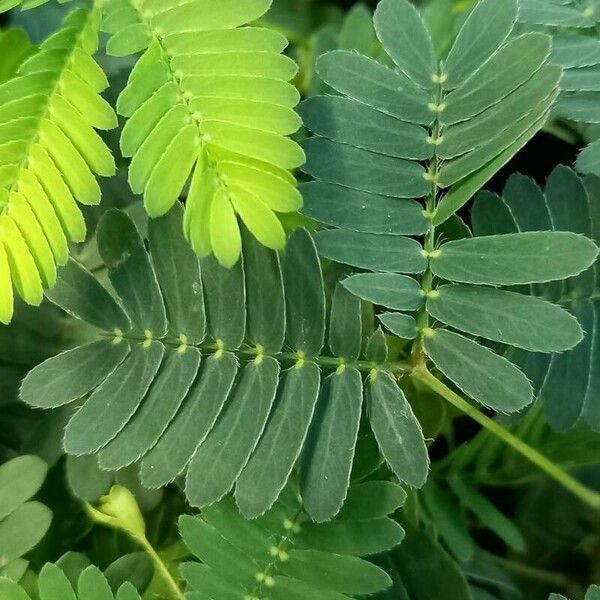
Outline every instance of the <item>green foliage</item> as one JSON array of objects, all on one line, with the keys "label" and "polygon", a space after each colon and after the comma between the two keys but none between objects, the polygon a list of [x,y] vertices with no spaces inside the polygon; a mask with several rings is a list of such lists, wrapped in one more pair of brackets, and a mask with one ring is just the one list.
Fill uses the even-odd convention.
[{"label": "green foliage", "polygon": [[0,84],[5,82],[15,76],[20,66],[35,50],[24,30],[14,28],[0,33],[0,54],[2,58],[0,65]]},{"label": "green foliage", "polygon": [[[215,597],[233,600],[249,598],[309,600],[315,598],[326,600],[338,600],[376,592],[389,586],[390,578],[384,571],[360,557],[389,550],[400,542],[404,535],[403,528],[387,516],[401,505],[405,497],[400,487],[383,480],[351,486],[347,506],[334,520],[323,524],[312,523],[304,512],[297,496],[289,489],[268,513],[254,521],[245,521],[240,517],[232,500],[228,498],[205,510],[198,517],[184,516],[179,520],[183,539],[190,550],[202,563],[183,563],[181,572],[188,584],[189,598]],[[365,497],[371,498],[367,507],[364,502]]]},{"label": "green foliage", "polygon": [[[269,508],[281,492],[303,448],[301,485],[306,509],[315,520],[327,520],[339,511],[346,495],[362,411],[364,378],[372,427],[387,461],[400,479],[418,487],[425,482],[428,461],[420,427],[387,365],[387,351],[378,359],[358,360],[367,344],[360,327],[360,302],[340,285],[333,300],[329,333],[330,355],[322,354],[325,326],[323,279],[312,240],[301,230],[292,237],[282,266],[277,256],[245,235],[244,261],[231,271],[219,266],[212,257],[199,263],[180,232],[182,210],[178,204],[167,216],[150,222],[149,256],[133,223],[122,212],[108,211],[98,229],[98,246],[120,304],[74,259],[62,268],[57,286],[47,296],[71,314],[103,330],[100,339],[49,359],[34,369],[22,383],[21,398],[31,406],[51,409],[88,397],[65,428],[65,451],[76,456],[98,453],[100,467],[113,471],[141,460],[142,481],[151,488],[164,485],[186,470],[186,496],[194,506],[207,506],[221,499],[236,483],[236,500],[244,514],[255,517]],[[170,285],[173,275],[170,265],[179,265],[177,285]]]},{"label": "green foliage", "polygon": [[[90,566],[83,571],[79,577],[76,586],[72,585],[67,576],[57,565],[48,563],[44,566],[39,575],[37,586],[37,593],[35,597],[41,600],[141,600],[140,596],[132,584],[127,582],[122,585],[114,595],[105,576],[95,566]],[[31,600],[30,596],[17,584],[7,579],[0,579],[0,592],[5,600]]]},{"label": "green foliage", "polygon": [[[0,0],[0,12],[4,12],[16,7],[19,7],[24,10],[35,8],[47,2],[49,0]],[[57,1],[62,4],[72,1],[70,0],[59,0]]]},{"label": "green foliage", "polygon": [[[598,267],[600,189],[597,152],[598,0],[384,0],[345,8],[331,0],[252,0],[96,0],[70,13],[55,2],[38,11],[3,15],[2,24],[23,26],[0,31],[0,319],[11,324],[0,328],[0,598],[11,600],[338,600],[357,598],[408,600],[538,600],[555,591],[580,600],[597,576],[599,488]],[[502,195],[480,190],[487,182],[496,191],[517,153],[542,128],[567,142],[586,147],[573,169],[556,166],[543,189],[522,175],[509,176]],[[44,0],[0,0],[0,9],[44,5]],[[65,15],[64,25],[35,48],[27,37],[37,40]],[[533,173],[532,154],[518,154],[519,169]],[[306,161],[302,183],[297,189],[294,171]],[[102,185],[95,175],[115,176]]]},{"label": "green foliage", "polygon": [[116,118],[111,107],[99,94],[108,84],[103,72],[91,57],[98,47],[97,32],[101,16],[98,10],[72,12],[65,20],[63,28],[44,42],[36,53],[20,65],[18,76],[1,85],[0,138],[0,322],[9,323],[13,314],[13,285],[20,296],[29,304],[40,305],[44,288],[53,286],[56,280],[56,264],[64,264],[68,257],[68,241],[83,241],[86,233],[85,221],[75,201],[92,206],[100,201],[100,190],[94,174],[109,176],[114,173],[115,167],[110,151],[93,128],[110,129],[116,125]]},{"label": "green foliage", "polygon": [[187,195],[185,229],[187,238],[200,257],[214,253],[221,264],[232,268],[239,259],[242,243],[236,214],[256,238],[268,248],[279,249],[284,246],[285,232],[275,213],[295,212],[302,203],[290,171],[304,163],[304,154],[297,144],[286,137],[299,129],[300,121],[293,109],[299,99],[297,91],[289,82],[298,71],[295,62],[280,54],[287,44],[285,38],[272,30],[242,26],[261,17],[270,8],[270,0],[214,0],[198,3],[111,0],[103,26],[112,36],[107,46],[109,54],[121,56],[144,51],[118,100],[117,110],[129,120],[122,133],[121,149],[124,156],[132,157],[128,180],[134,192],[143,193],[147,212],[154,217],[165,214],[180,195],[192,172],[192,181]]},{"label": "green foliage", "polygon": [[[538,353],[543,348],[520,347],[535,352],[526,352],[517,348],[508,350],[506,354],[511,361],[519,365],[533,383],[535,393],[544,403],[548,420],[552,426],[560,430],[570,429],[580,418],[596,429],[599,428],[596,371],[592,366],[597,364],[598,306],[597,298],[598,284],[596,267],[561,282],[551,281],[520,288],[521,292],[531,293],[564,306],[578,319],[586,335],[584,340],[570,351],[550,356]],[[558,166],[549,177],[544,192],[531,179],[515,174],[507,181],[502,197],[484,192],[477,197],[473,209],[473,226],[476,239],[486,240],[501,227],[503,235],[516,235],[510,232],[527,232],[531,235],[538,230],[560,230],[585,235],[597,240],[600,229],[600,181],[593,175],[582,181],[572,170]],[[540,312],[531,322],[539,328]],[[560,321],[554,320],[552,326],[558,331]],[[564,197],[569,197],[569,209],[564,206]],[[560,261],[567,259],[566,254],[561,252]],[[535,339],[529,333],[528,346]],[[532,283],[529,281],[513,281],[513,283]],[[553,258],[552,264],[558,264],[559,260]],[[566,394],[570,402],[563,402]],[[473,327],[475,321],[471,320],[469,326]],[[525,331],[523,323],[518,328]],[[529,260],[528,269],[534,263]],[[478,335],[482,332],[470,330]]]},{"label": "green foliage", "polygon": [[42,460],[34,456],[20,456],[0,466],[0,580],[4,577],[18,581],[27,568],[27,561],[22,557],[38,544],[48,530],[52,517],[51,511],[41,503],[31,500],[43,484],[47,471],[47,466]]},{"label": "green foliage", "polygon": [[[426,299],[425,311],[442,324],[494,341],[539,352],[561,352],[577,345],[582,339],[581,327],[566,311],[543,300],[526,298],[520,293],[462,284],[493,285],[533,284],[576,277],[595,261],[599,248],[579,233],[592,237],[591,229],[570,231],[567,223],[556,226],[557,231],[522,231],[449,241],[433,249],[429,233],[424,246],[402,235],[423,233],[450,218],[486,180],[480,174],[491,177],[519,148],[519,136],[531,137],[541,126],[556,95],[560,71],[547,64],[551,45],[548,36],[534,33],[508,39],[516,21],[516,4],[485,1],[478,4],[466,21],[440,71],[436,68],[432,42],[416,10],[404,0],[382,1],[373,17],[378,36],[400,72],[355,53],[332,52],[319,59],[319,75],[344,96],[320,96],[307,100],[300,108],[306,125],[316,135],[305,141],[308,162],[303,169],[317,180],[301,186],[306,198],[306,213],[335,228],[316,233],[318,251],[327,258],[376,273],[353,275],[343,285],[362,298],[390,309],[416,311]],[[529,404],[533,397],[528,379],[508,361],[459,334],[422,325],[423,348],[436,367],[472,398],[499,411],[512,412]],[[419,284],[403,274],[425,273],[453,283],[448,285]],[[328,198],[354,198],[357,210],[343,212]],[[563,194],[583,187],[574,174],[564,182]],[[430,194],[425,211],[410,198]],[[437,192],[454,184],[438,201]],[[497,320],[507,321],[508,325],[498,329]],[[415,160],[428,160],[428,169]],[[414,338],[409,320],[407,335]],[[380,223],[380,215],[385,215],[385,229]],[[395,318],[385,314],[383,324]],[[525,110],[521,118],[514,110]]]}]

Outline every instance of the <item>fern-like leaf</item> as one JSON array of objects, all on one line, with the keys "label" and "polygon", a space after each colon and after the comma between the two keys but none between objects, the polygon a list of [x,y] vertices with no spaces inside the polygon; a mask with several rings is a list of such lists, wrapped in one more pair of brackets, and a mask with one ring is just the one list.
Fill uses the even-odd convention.
[{"label": "fern-like leaf", "polygon": [[288,489],[268,513],[253,522],[245,521],[238,513],[232,500],[228,498],[202,512],[200,516],[184,516],[179,520],[183,539],[190,550],[203,563],[190,562],[182,564],[182,573],[188,584],[189,598],[217,597],[234,599],[259,598],[267,600],[298,599],[340,600],[379,591],[389,586],[391,581],[384,571],[359,557],[380,553],[396,546],[404,536],[403,528],[387,516],[402,504],[405,495],[400,487],[390,482],[373,481],[355,485],[350,488],[347,507],[331,522],[320,524],[312,523],[304,512],[297,496]]},{"label": "fern-like leaf", "polygon": [[114,174],[115,166],[109,150],[93,128],[110,129],[116,125],[116,118],[111,108],[99,94],[108,84],[103,72],[91,57],[98,45],[97,34],[100,17],[98,10],[88,11],[80,10],[70,14],[65,20],[63,28],[46,40],[37,52],[20,66],[18,76],[0,86],[0,322],[9,322],[13,313],[13,284],[18,293],[27,303],[38,305],[42,300],[44,288],[52,287],[56,280],[56,264],[64,264],[68,259],[68,241],[83,241],[86,233],[85,222],[76,202],[96,205],[100,199],[100,189],[93,173],[106,176]]},{"label": "fern-like leaf", "polygon": [[302,204],[290,171],[304,163],[304,153],[297,144],[286,137],[300,128],[300,120],[293,110],[299,99],[298,91],[289,83],[298,69],[292,60],[281,54],[287,43],[284,37],[271,30],[244,25],[261,17],[269,8],[271,0],[223,0],[175,2],[111,0],[104,27],[112,36],[108,44],[108,52],[115,55],[125,55],[144,50],[117,104],[118,112],[129,118],[121,139],[122,154],[132,158],[128,179],[134,192],[143,193],[147,212],[154,217],[165,214],[181,194],[185,184],[192,177],[187,199],[185,229],[187,238],[200,257],[214,253],[221,264],[232,267],[239,258],[242,244],[237,216],[257,239],[268,248],[281,249],[285,240],[284,230],[275,213],[295,212]]},{"label": "fern-like leaf", "polygon": [[[598,397],[597,372],[594,366],[600,363],[598,339],[600,334],[600,308],[597,298],[600,281],[597,263],[593,268],[566,280],[531,285],[519,290],[562,305],[578,319],[585,334],[584,340],[570,351],[552,355],[528,352],[523,349],[512,348],[506,353],[511,361],[519,365],[533,383],[535,394],[545,403],[547,418],[552,426],[560,430],[568,429],[581,419],[596,429],[600,428],[600,401]],[[501,197],[484,191],[477,197],[473,207],[473,226],[476,237],[499,232],[505,233],[544,230],[561,230],[585,235],[600,241],[600,180],[592,175],[582,181],[572,169],[560,165],[552,172],[543,191],[530,179],[521,175],[513,175],[507,182]],[[566,395],[570,398],[568,403],[563,402]]]},{"label": "fern-like leaf", "polygon": [[[96,566],[90,566],[83,570],[77,580],[77,584],[74,588],[64,571],[56,564],[47,563],[42,569],[37,580],[36,598],[42,600],[141,600],[140,595],[131,583],[123,583],[114,595],[108,581],[103,573]],[[12,600],[31,600],[30,596],[21,586],[7,579],[0,578],[0,595],[3,599]]]},{"label": "fern-like leaf", "polygon": [[[393,70],[360,54],[336,51],[320,57],[320,76],[343,95],[311,98],[300,107],[306,126],[316,134],[304,143],[308,155],[305,171],[316,179],[302,186],[308,214],[332,228],[315,234],[318,248],[323,257],[366,271],[342,281],[351,293],[392,311],[381,315],[382,323],[394,333],[410,339],[417,337],[414,359],[423,350],[434,365],[468,395],[487,406],[506,413],[521,409],[532,401],[532,387],[524,374],[506,359],[466,336],[440,327],[441,323],[471,335],[538,352],[560,352],[578,345],[583,335],[577,320],[560,306],[497,287],[539,283],[578,276],[595,261],[599,250],[592,241],[578,234],[592,231],[568,231],[520,232],[454,240],[437,246],[439,228],[543,125],[557,95],[561,69],[549,64],[550,37],[536,32],[515,37],[517,1],[482,0],[472,11],[439,71],[430,37],[416,10],[407,0],[381,0],[373,18],[379,38],[397,68]],[[425,234],[424,244],[406,236]],[[422,274],[420,287],[410,275]],[[412,198],[426,197],[425,208]],[[403,313],[418,312],[418,319]]]},{"label": "fern-like leaf", "polygon": [[72,260],[62,269],[58,285],[48,295],[53,302],[103,331],[99,340],[50,359],[32,371],[22,385],[21,396],[30,405],[46,408],[60,406],[89,395],[86,402],[72,417],[66,429],[65,448],[71,455],[97,454],[101,468],[115,470],[141,460],[142,481],[149,487],[161,487],[185,471],[187,497],[194,506],[207,506],[221,499],[235,485],[237,502],[244,514],[253,517],[264,513],[278,497],[297,462],[301,471],[301,490],[306,510],[317,520],[326,520],[339,511],[347,492],[363,406],[363,389],[365,385],[371,425],[384,455],[400,479],[418,487],[426,480],[428,460],[421,429],[387,362],[387,349],[380,330],[369,341],[368,326],[361,327],[361,302],[340,286],[334,296],[330,321],[329,350],[324,349],[325,303],[322,274],[313,241],[304,230],[291,237],[282,266],[276,253],[263,247],[245,232],[243,259],[232,271],[219,265],[213,256],[200,262],[182,235],[182,206],[178,203],[167,215],[150,221],[149,256],[132,222],[122,212],[109,211],[98,228],[98,244],[119,303],[82,267]]}]

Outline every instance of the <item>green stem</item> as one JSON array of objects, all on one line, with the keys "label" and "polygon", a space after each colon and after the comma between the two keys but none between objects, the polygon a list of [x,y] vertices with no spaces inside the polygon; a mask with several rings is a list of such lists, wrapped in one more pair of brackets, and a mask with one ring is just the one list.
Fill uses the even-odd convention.
[{"label": "green stem", "polygon": [[590,489],[582,484],[557,465],[533,448],[514,435],[496,421],[488,417],[448,387],[428,371],[429,370],[423,365],[414,369],[412,375],[464,413],[473,419],[524,457],[594,510],[600,510],[600,494]]},{"label": "green stem", "polygon": [[555,586],[564,590],[569,586],[569,580],[563,573],[555,573],[533,567],[494,555],[489,554],[493,561],[507,571],[523,579],[541,582]]},{"label": "green stem", "polygon": [[[286,363],[294,364],[301,360],[314,363],[323,368],[337,369],[342,363],[349,367],[353,367],[362,372],[370,373],[373,368],[377,368],[395,375],[404,375],[410,372],[412,368],[407,362],[396,361],[378,364],[371,361],[361,360],[343,362],[339,357],[319,356],[301,356],[297,353],[283,352],[268,354],[261,349],[260,353]],[[115,335],[115,333],[104,332],[99,335],[109,339],[120,339],[135,343],[143,343],[149,339],[138,335],[124,334]],[[223,350],[228,351],[243,359],[252,360],[256,358],[259,351],[255,348],[243,347],[245,348],[233,349],[223,348]],[[197,349],[205,356],[217,353],[221,350],[220,346],[209,342],[195,345],[190,344],[189,346]],[[164,345],[171,348],[182,348],[182,340],[173,338],[166,338],[158,340]]]},{"label": "green stem", "polygon": [[136,539],[153,561],[156,569],[173,594],[173,598],[177,600],[185,600],[185,596],[158,553],[155,550],[148,540],[145,538],[136,537]]}]

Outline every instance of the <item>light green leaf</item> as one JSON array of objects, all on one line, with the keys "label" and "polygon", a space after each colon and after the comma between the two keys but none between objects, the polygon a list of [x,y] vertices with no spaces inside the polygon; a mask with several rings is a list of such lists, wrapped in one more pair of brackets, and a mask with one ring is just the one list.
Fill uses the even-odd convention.
[{"label": "light green leaf", "polygon": [[4,519],[25,502],[35,495],[42,485],[45,479],[47,471],[47,464],[36,456],[24,455],[13,459],[0,466],[0,520]]},{"label": "light green leaf", "polygon": [[7,563],[22,556],[31,550],[41,541],[49,527],[52,519],[52,513],[47,507],[38,502],[32,501],[21,505],[8,516],[0,522],[0,554]]},{"label": "light green leaf", "polygon": [[55,565],[51,564],[46,564],[41,570],[38,581],[38,585],[40,596],[40,600],[77,600],[75,593],[68,579],[61,569]]}]

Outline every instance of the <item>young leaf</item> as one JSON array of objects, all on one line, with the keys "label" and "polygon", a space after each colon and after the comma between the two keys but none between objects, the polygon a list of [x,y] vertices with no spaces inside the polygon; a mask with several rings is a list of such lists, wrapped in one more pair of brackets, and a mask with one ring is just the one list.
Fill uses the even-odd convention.
[{"label": "young leaf", "polygon": [[228,267],[234,266],[241,254],[239,219],[261,243],[272,249],[280,249],[285,241],[284,231],[275,213],[295,212],[302,204],[290,171],[305,161],[303,150],[287,136],[298,129],[301,123],[293,111],[300,95],[289,82],[298,71],[295,63],[281,53],[287,43],[281,34],[246,25],[262,16],[271,4],[262,0],[230,0],[203,2],[194,0],[190,4],[162,6],[112,3],[107,6],[106,27],[112,35],[107,47],[110,54],[123,55],[144,51],[118,100],[117,110],[130,119],[122,134],[122,151],[131,158],[130,183],[135,192],[143,193],[147,213],[156,217],[166,213],[183,192],[187,179],[193,180],[186,201],[186,233],[194,249],[203,256],[214,253],[220,263]]}]

